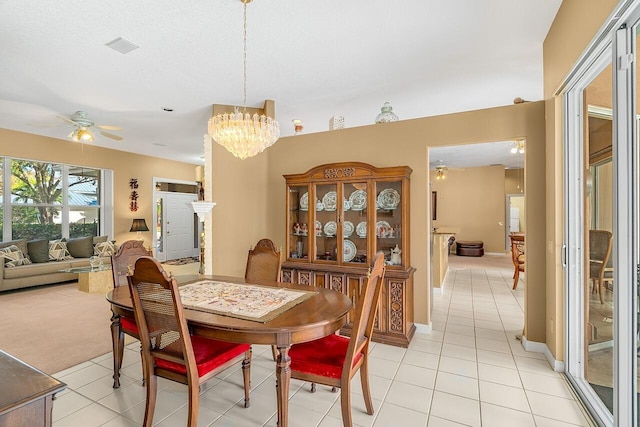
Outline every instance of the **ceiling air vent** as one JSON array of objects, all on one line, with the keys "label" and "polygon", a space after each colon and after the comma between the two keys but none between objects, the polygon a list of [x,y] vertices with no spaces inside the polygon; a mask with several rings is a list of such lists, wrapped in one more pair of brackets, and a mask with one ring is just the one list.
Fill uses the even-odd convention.
[{"label": "ceiling air vent", "polygon": [[122,37],[119,37],[105,44],[107,46],[123,54],[126,54],[140,47],[134,43]]}]

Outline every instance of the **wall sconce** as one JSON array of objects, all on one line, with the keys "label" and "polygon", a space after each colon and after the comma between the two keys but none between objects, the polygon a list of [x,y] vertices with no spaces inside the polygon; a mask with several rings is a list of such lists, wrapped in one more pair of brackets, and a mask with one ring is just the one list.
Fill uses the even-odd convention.
[{"label": "wall sconce", "polygon": [[145,231],[149,231],[144,218],[140,218],[138,219],[134,219],[132,223],[131,227],[129,231],[132,232],[137,232],[136,239],[136,240],[141,241],[143,240],[141,232]]}]

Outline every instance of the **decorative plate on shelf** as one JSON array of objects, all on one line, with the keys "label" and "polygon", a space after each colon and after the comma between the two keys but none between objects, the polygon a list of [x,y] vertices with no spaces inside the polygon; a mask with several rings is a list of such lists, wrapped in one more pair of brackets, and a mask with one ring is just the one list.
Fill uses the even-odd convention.
[{"label": "decorative plate on shelf", "polygon": [[377,237],[387,237],[389,233],[391,228],[390,224],[386,221],[378,221],[376,224],[376,233]]},{"label": "decorative plate on shelf", "polygon": [[362,190],[356,190],[349,196],[349,200],[351,203],[351,210],[360,211],[366,208],[367,200],[367,196],[366,191]]},{"label": "decorative plate on shelf", "polygon": [[353,233],[355,228],[353,223],[350,221],[345,221],[343,224],[343,237],[347,238],[351,236]]},{"label": "decorative plate on shelf", "polygon": [[395,209],[398,205],[400,201],[400,194],[394,189],[390,188],[386,188],[381,191],[378,195],[377,200],[377,204],[379,208],[390,210]]},{"label": "decorative plate on shelf", "polygon": [[316,220],[315,223],[315,235],[318,236],[322,236],[322,229],[323,231],[322,223],[318,220]]},{"label": "decorative plate on shelf", "polygon": [[354,259],[356,255],[357,250],[356,245],[351,241],[346,239],[344,240],[343,251],[343,261],[348,262]]},{"label": "decorative plate on shelf", "polygon": [[309,210],[308,209],[308,192],[305,192],[301,197],[299,202],[300,210],[305,211]]},{"label": "decorative plate on shelf", "polygon": [[336,235],[337,231],[337,225],[335,221],[330,221],[324,224],[324,233],[329,237],[333,237]]},{"label": "decorative plate on shelf", "polygon": [[325,211],[335,211],[337,206],[337,195],[335,191],[329,191],[323,196],[322,201],[324,208]]},{"label": "decorative plate on shelf", "polygon": [[364,238],[366,238],[367,234],[367,225],[366,221],[361,221],[356,227],[356,233],[359,237]]}]

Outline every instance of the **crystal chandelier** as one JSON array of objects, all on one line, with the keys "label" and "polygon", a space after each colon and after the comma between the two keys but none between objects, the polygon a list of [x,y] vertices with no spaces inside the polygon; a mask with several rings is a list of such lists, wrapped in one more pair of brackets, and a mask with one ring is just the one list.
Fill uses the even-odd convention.
[{"label": "crystal chandelier", "polygon": [[241,113],[236,107],[233,113],[225,113],[216,115],[209,120],[208,132],[212,139],[224,147],[235,156],[241,159],[252,157],[258,154],[275,143],[280,135],[279,123],[275,120],[264,115],[246,113],[247,85],[247,63],[246,59],[247,45],[247,4],[253,0],[239,0],[244,4],[243,59],[243,74],[244,88],[243,109]]}]

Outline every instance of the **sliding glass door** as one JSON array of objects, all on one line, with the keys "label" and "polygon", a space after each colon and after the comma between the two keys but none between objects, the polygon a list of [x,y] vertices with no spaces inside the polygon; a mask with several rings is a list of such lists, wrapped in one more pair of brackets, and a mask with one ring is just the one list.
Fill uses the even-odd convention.
[{"label": "sliding glass door", "polygon": [[566,246],[565,261],[567,308],[567,371],[569,378],[596,419],[604,425],[640,425],[637,411],[638,285],[638,130],[636,89],[638,85],[635,58],[640,8],[637,4],[623,12],[619,25],[592,47],[565,94],[565,242]]}]

